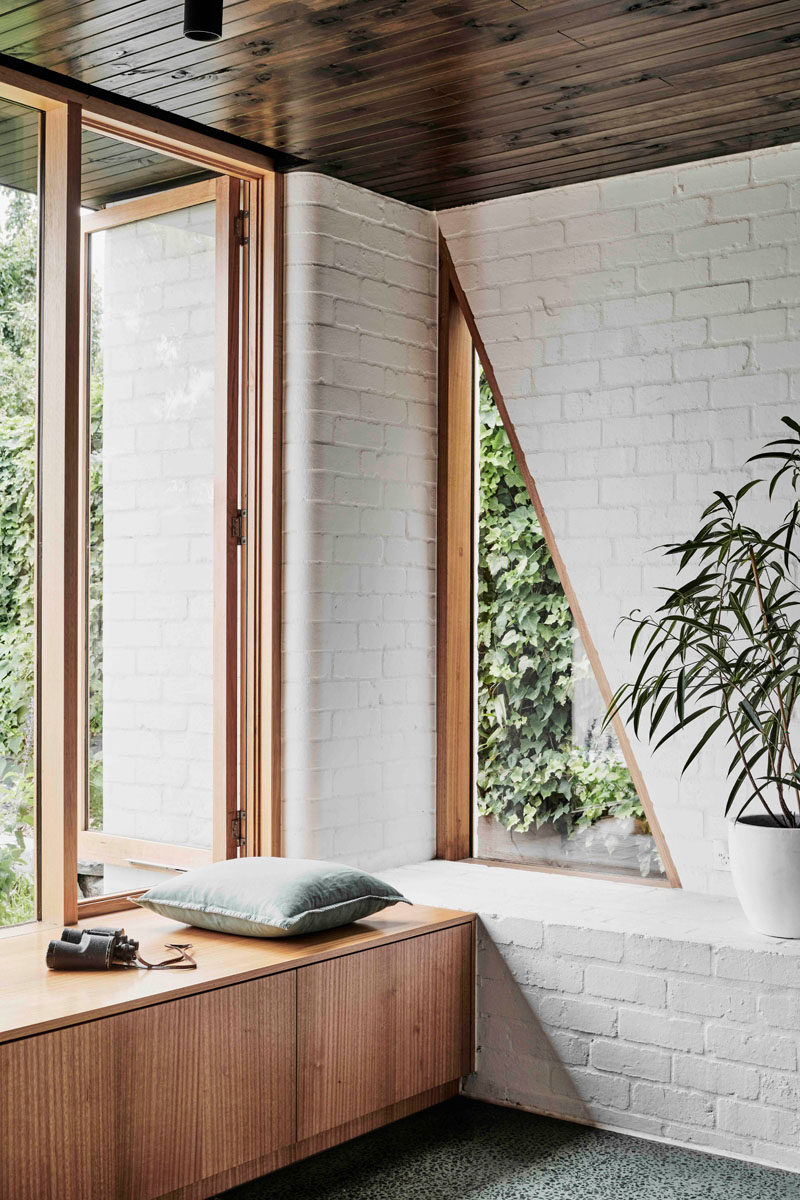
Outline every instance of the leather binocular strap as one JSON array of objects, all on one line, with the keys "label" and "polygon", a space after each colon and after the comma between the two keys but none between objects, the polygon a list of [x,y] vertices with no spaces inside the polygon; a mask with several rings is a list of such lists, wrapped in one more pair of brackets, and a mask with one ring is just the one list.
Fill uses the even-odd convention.
[{"label": "leather binocular strap", "polygon": [[197,969],[197,963],[188,951],[192,949],[192,944],[166,943],[165,948],[169,950],[174,950],[178,952],[176,957],[166,959],[158,963],[151,963],[146,960],[137,952],[135,965],[140,968],[149,970],[168,969]]}]

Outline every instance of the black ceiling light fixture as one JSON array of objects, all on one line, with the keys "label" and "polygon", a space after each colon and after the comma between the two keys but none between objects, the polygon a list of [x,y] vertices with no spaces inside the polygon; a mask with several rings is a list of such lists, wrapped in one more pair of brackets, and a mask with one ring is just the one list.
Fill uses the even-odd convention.
[{"label": "black ceiling light fixture", "polygon": [[222,34],[223,0],[185,0],[184,9],[184,35],[189,39],[206,42],[219,40]]}]

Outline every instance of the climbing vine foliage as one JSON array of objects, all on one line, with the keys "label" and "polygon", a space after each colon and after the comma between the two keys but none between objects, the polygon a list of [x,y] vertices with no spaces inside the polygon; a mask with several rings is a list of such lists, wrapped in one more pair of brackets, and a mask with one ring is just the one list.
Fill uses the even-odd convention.
[{"label": "climbing vine foliage", "polygon": [[[37,402],[37,263],[38,217],[36,196],[0,187],[0,927],[32,919],[34,912],[33,862],[34,786],[34,677],[35,665],[34,610],[36,414]],[[91,661],[89,731],[94,740],[99,737],[102,721],[102,430],[102,366],[94,337],[91,365],[90,552],[90,621]],[[93,797],[99,786],[97,764],[92,764]],[[93,327],[100,317],[93,312]]]},{"label": "climbing vine foliage", "polygon": [[34,806],[33,769],[34,598],[33,593],[35,482],[37,231],[36,200],[26,194],[1,189],[4,218],[0,231],[0,926],[33,917],[31,844]]},{"label": "climbing vine foliage", "polygon": [[573,618],[512,449],[485,378],[481,376],[479,414],[480,456],[480,493],[477,600],[478,680],[478,812],[495,818],[510,831],[524,832],[550,821],[567,836],[605,817],[644,817],[644,811],[612,737],[600,732],[603,708],[580,745],[573,737],[573,696],[581,665],[575,651],[576,633]]}]

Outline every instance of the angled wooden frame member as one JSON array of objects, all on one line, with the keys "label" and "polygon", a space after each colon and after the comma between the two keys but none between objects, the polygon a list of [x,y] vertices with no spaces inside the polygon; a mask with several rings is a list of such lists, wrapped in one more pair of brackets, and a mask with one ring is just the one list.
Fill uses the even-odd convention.
[{"label": "angled wooden frame member", "polygon": [[[440,290],[454,296],[489,385],[531,500],[603,700],[607,705],[612,695],[612,691],[548,520],[489,358],[467,299],[459,280],[444,238],[440,236],[440,264],[446,281],[440,280]],[[681,887],[680,878],[654,810],[643,776],[635,757],[624,722],[617,716],[613,721],[613,727],[635,788],[644,808],[665,872],[665,879],[643,879],[622,874],[604,873],[561,867],[503,863],[498,865],[545,872],[597,877],[656,886]],[[450,723],[456,721],[456,730],[472,719],[472,693],[461,684],[438,712],[438,749],[455,737]],[[470,789],[468,805],[449,789],[438,791],[437,803],[445,806],[445,813],[437,816],[437,827],[455,828],[458,817],[450,807],[461,802],[468,812],[461,820],[472,819],[472,797]],[[454,398],[449,394],[445,400],[445,418],[440,414],[440,438],[453,431],[453,420],[448,408]],[[437,850],[440,858],[465,858],[462,839],[449,854],[444,844]],[[448,641],[455,635],[452,627],[445,626],[445,636]],[[447,527],[440,524],[440,536],[449,537]],[[440,339],[447,336],[446,328],[440,323]],[[440,546],[440,559],[449,553]],[[452,689],[456,686],[452,673],[449,677]],[[451,461],[454,451],[452,445],[447,452]],[[443,627],[439,625],[439,637],[441,641]]]}]

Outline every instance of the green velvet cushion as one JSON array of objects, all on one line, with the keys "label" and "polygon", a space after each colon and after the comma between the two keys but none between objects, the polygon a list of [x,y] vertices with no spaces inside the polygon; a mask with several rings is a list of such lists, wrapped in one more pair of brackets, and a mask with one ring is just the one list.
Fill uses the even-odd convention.
[{"label": "green velvet cushion", "polygon": [[139,904],[159,914],[188,924],[221,932],[258,937],[280,937],[318,932],[364,918],[398,902],[411,903],[390,885],[357,869],[335,863],[286,858],[250,857],[217,862],[170,879],[150,889],[137,900]]}]

